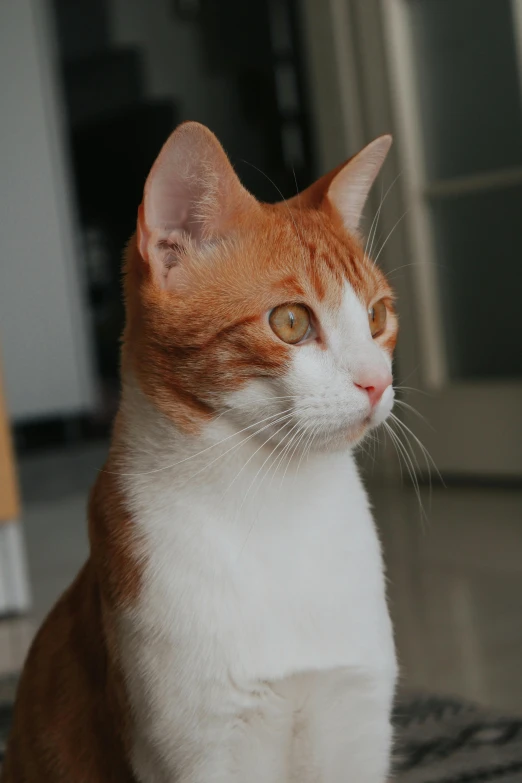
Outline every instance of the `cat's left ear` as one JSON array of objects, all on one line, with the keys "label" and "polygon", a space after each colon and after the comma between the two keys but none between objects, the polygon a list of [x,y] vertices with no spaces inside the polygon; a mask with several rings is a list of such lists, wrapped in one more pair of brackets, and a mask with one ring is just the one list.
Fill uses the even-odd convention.
[{"label": "cat's left ear", "polygon": [[340,215],[346,228],[350,232],[357,232],[361,221],[363,210],[371,188],[383,165],[392,143],[392,135],[383,135],[364,147],[361,151],[346,162],[324,176],[289,202],[319,209],[324,208],[326,201],[333,206]]},{"label": "cat's left ear", "polygon": [[143,200],[138,213],[137,245],[141,256],[150,266],[155,280],[163,288],[175,287],[188,250],[195,249],[216,238],[225,236],[249,212],[259,208],[258,202],[242,186],[218,140],[208,128],[196,122],[185,122],[173,132],[161,150],[146,181]]}]

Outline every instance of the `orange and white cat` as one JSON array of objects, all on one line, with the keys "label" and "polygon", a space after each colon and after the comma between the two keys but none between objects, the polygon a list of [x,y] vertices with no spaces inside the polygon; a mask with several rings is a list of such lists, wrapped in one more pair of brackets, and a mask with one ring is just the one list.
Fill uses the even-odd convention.
[{"label": "orange and white cat", "polygon": [[78,577],[47,618],[32,647],[21,679],[2,781],[16,783],[383,783],[388,773],[391,741],[390,712],[396,677],[396,662],[379,545],[365,492],[355,466],[352,447],[390,414],[394,397],[391,370],[397,327],[389,284],[362,249],[357,232],[367,194],[388,152],[391,137],[381,137],[290,202],[262,205],[242,187],[215,136],[199,124],[181,125],[166,142],[147,180],[136,233],[126,252],[126,320],[122,360],[122,396],[109,458],[94,487],[89,510],[91,556]]}]

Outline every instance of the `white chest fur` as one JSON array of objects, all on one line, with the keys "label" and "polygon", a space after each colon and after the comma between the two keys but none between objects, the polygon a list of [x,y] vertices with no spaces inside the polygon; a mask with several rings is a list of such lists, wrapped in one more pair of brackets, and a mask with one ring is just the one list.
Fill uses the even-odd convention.
[{"label": "white chest fur", "polygon": [[[247,444],[219,457],[213,448],[194,459],[181,449],[158,448],[155,455],[128,460],[128,473],[146,473],[122,478],[133,515],[144,564],[143,586],[138,608],[121,623],[123,658],[137,712],[148,715],[143,730],[156,749],[161,744],[157,739],[174,725],[183,726],[184,743],[191,740],[211,714],[224,721],[256,706],[265,685],[312,672],[347,670],[386,682],[384,703],[389,700],[395,678],[395,659],[391,628],[386,605],[381,553],[366,497],[350,453],[316,454],[290,464],[283,479],[283,469],[266,475],[263,466],[265,451],[255,452],[257,445]],[[140,763],[145,770],[155,763],[142,748]]]}]

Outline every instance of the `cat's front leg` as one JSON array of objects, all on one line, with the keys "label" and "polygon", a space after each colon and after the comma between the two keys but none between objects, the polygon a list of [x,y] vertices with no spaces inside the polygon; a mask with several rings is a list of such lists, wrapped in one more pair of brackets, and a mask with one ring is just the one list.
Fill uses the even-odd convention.
[{"label": "cat's front leg", "polygon": [[298,712],[293,753],[291,783],[385,783],[389,772],[392,737],[390,714],[395,679],[393,674],[381,673],[374,675],[346,670],[337,670],[331,672],[314,674],[307,678],[305,698],[302,709]]}]

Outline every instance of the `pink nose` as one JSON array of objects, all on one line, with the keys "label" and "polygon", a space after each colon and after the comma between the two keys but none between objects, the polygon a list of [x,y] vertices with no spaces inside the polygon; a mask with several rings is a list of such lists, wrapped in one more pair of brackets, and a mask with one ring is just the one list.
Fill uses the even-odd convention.
[{"label": "pink nose", "polygon": [[356,386],[367,393],[372,408],[378,404],[384,392],[392,384],[392,375],[387,371],[380,373],[376,373],[367,377],[361,377],[359,383],[355,383]]}]

